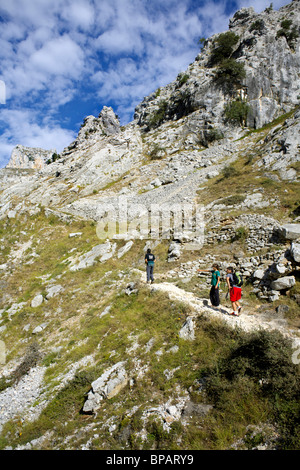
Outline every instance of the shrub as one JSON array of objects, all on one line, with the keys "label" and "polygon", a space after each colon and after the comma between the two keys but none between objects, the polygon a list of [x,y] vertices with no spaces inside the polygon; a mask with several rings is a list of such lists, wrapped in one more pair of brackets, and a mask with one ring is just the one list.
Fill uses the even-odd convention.
[{"label": "shrub", "polygon": [[248,231],[247,228],[243,227],[240,227],[236,229],[234,239],[233,237],[233,241],[238,240],[242,241],[246,239],[248,235]]},{"label": "shrub", "polygon": [[244,64],[239,62],[232,58],[229,58],[224,60],[219,66],[214,76],[214,82],[219,86],[223,87],[225,92],[230,93],[236,88],[240,88],[244,79],[245,79],[246,75]]},{"label": "shrub", "polygon": [[274,422],[280,433],[280,438],[278,444],[278,449],[294,449],[299,448],[300,436],[300,407],[299,403],[300,393],[300,368],[291,361],[292,351],[290,341],[282,336],[278,331],[259,330],[252,333],[240,335],[226,357],[220,360],[216,366],[208,370],[201,370],[201,380],[205,379],[205,387],[207,395],[214,403],[217,409],[228,410],[228,401],[237,388],[240,399],[242,394],[241,386],[244,382],[252,395],[252,400],[262,399],[267,401],[270,411],[268,418]]},{"label": "shrub", "polygon": [[60,155],[55,152],[54,152],[51,157],[51,158],[46,161],[46,164],[50,164],[54,162],[61,157],[60,156]]},{"label": "shrub", "polygon": [[221,200],[219,203],[229,206],[233,205],[240,204],[245,201],[245,195],[239,194],[235,194]]},{"label": "shrub", "polygon": [[239,40],[239,36],[229,30],[228,32],[220,34],[215,42],[215,46],[211,54],[211,64],[214,65],[219,64],[225,59],[230,58],[233,52],[235,46]]},{"label": "shrub", "polygon": [[151,160],[158,160],[162,158],[165,154],[165,152],[164,148],[160,147],[159,144],[155,143],[149,153],[149,156]]},{"label": "shrub", "polygon": [[180,87],[188,81],[189,75],[187,74],[181,73],[177,75],[177,80],[179,87]]},{"label": "shrub", "polygon": [[225,121],[230,123],[234,125],[239,125],[243,126],[246,122],[248,113],[250,108],[248,104],[241,100],[235,100],[226,105],[224,112],[225,117]]},{"label": "shrub", "polygon": [[149,127],[152,128],[158,127],[163,121],[165,117],[168,106],[168,104],[166,100],[161,100],[159,104],[159,108],[155,111],[154,111],[150,117],[148,124]]},{"label": "shrub", "polygon": [[40,360],[41,359],[41,355],[38,343],[34,342],[27,349],[25,353],[24,359],[14,372],[13,375],[13,380],[15,381],[19,381],[24,375],[28,374],[28,373],[32,367],[35,367]]},{"label": "shrub", "polygon": [[207,148],[209,144],[216,141],[221,140],[224,138],[224,134],[218,129],[214,128],[211,129],[202,131],[200,135],[199,136],[199,144]]},{"label": "shrub", "polygon": [[231,178],[229,177],[237,176],[238,174],[238,172],[235,167],[231,164],[230,164],[223,168],[222,173],[224,179]]},{"label": "shrub", "polygon": [[299,36],[296,25],[291,29],[290,29],[292,25],[292,21],[287,19],[282,21],[281,22],[281,29],[277,32],[276,37],[277,39],[281,37],[285,37],[290,48],[294,49],[294,42]]},{"label": "shrub", "polygon": [[264,27],[264,21],[261,19],[259,19],[252,23],[249,29],[250,32],[255,31],[256,31],[260,33],[263,31]]}]

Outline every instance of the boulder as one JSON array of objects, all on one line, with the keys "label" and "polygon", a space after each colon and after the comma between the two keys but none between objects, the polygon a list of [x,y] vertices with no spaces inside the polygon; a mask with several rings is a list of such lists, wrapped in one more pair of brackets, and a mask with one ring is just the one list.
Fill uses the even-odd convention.
[{"label": "boulder", "polygon": [[291,247],[291,254],[293,259],[296,263],[300,263],[300,243],[294,242],[292,242]]},{"label": "boulder", "polygon": [[170,244],[168,252],[168,262],[178,260],[176,259],[180,258],[181,253],[180,248],[180,244],[175,242],[174,242]]},{"label": "boulder", "polygon": [[126,371],[124,367],[124,362],[118,362],[113,366],[109,369],[104,372],[100,377],[91,384],[91,390],[88,394],[87,399],[83,407],[83,412],[90,413],[96,411],[99,407],[104,399],[109,399],[115,396],[127,385],[128,381],[128,377]]},{"label": "boulder", "polygon": [[116,248],[116,244],[111,244],[108,240],[108,242],[94,246],[89,252],[82,255],[75,262],[70,265],[70,271],[77,271],[94,265],[99,257],[101,263],[107,260],[112,257],[114,253]]},{"label": "boulder", "polygon": [[188,317],[183,326],[179,332],[179,337],[186,340],[194,340],[195,336],[194,325],[192,318]]},{"label": "boulder", "polygon": [[261,269],[257,269],[253,274],[253,278],[258,279],[262,279],[264,275],[264,271]]},{"label": "boulder", "polygon": [[133,244],[133,241],[131,240],[129,241],[122,247],[118,250],[117,257],[120,258],[126,253],[130,250]]},{"label": "boulder", "polygon": [[47,300],[58,295],[63,289],[64,288],[60,285],[53,285],[47,289],[46,298]]},{"label": "boulder", "polygon": [[298,240],[296,239],[300,238],[300,224],[285,224],[280,227],[279,232],[282,238],[286,239],[287,240]]},{"label": "boulder", "polygon": [[286,276],[273,281],[272,281],[271,285],[271,289],[278,291],[289,289],[294,286],[296,281],[294,276]]},{"label": "boulder", "polygon": [[40,325],[35,328],[32,332],[32,334],[37,334],[41,332],[46,328],[47,324],[48,323],[44,323]]},{"label": "boulder", "polygon": [[137,286],[135,282],[130,282],[126,288],[125,290],[125,294],[128,295],[135,294],[133,293],[138,293],[138,288],[135,286]]},{"label": "boulder", "polygon": [[43,299],[43,295],[39,294],[40,295],[35,296],[33,300],[31,302],[31,307],[36,308],[40,306],[43,302],[44,298]]}]

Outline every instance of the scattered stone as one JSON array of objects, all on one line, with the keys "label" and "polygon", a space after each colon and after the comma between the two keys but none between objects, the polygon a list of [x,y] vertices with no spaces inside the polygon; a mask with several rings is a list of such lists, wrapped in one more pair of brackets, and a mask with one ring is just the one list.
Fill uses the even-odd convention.
[{"label": "scattered stone", "polygon": [[43,302],[44,300],[43,295],[39,294],[40,295],[35,296],[33,300],[31,302],[31,306],[32,308],[36,308],[40,306]]},{"label": "scattered stone", "polygon": [[47,300],[56,296],[64,290],[62,286],[60,285],[54,285],[56,286],[52,286],[48,288],[47,287],[47,292],[45,297],[46,297]]},{"label": "scattered stone", "polygon": [[186,340],[194,340],[195,338],[194,322],[193,321],[191,317],[188,317],[183,326],[179,332],[179,337]]}]

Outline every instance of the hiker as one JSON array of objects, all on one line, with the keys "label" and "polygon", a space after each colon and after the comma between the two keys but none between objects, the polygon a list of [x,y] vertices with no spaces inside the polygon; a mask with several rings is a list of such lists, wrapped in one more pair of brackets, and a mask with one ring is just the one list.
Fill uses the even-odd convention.
[{"label": "hiker", "polygon": [[230,314],[238,317],[241,312],[242,307],[241,306],[239,302],[241,298],[241,287],[237,284],[239,284],[239,281],[232,267],[228,267],[227,270],[226,281],[229,291],[230,296],[230,300],[232,304],[233,312]]},{"label": "hiker", "polygon": [[[212,306],[217,307],[219,307],[220,303],[219,291],[220,281],[220,275],[219,268],[218,264],[213,264],[212,269],[213,269],[211,279],[210,299]],[[203,270],[199,269],[198,271],[205,272],[212,272],[209,270]]]},{"label": "hiker", "polygon": [[153,273],[154,271],[155,255],[152,253],[150,248],[148,248],[145,257],[146,269],[147,279],[147,283],[148,283],[151,281],[152,284],[154,282]]}]

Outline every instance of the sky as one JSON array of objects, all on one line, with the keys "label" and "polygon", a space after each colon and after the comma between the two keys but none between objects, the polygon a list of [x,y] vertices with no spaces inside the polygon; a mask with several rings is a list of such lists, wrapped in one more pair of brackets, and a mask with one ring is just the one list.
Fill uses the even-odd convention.
[{"label": "sky", "polygon": [[[104,106],[111,106],[123,125],[132,121],[135,107],[147,96],[158,88],[171,82],[193,62],[200,50],[199,39],[228,30],[229,20],[239,8],[252,6],[258,14],[271,4],[270,0],[55,0],[0,0],[0,169],[8,163],[12,149],[17,145],[54,149],[59,153],[74,140],[85,117],[89,115],[98,116]],[[272,0],[273,8],[278,9],[290,0]]]}]

